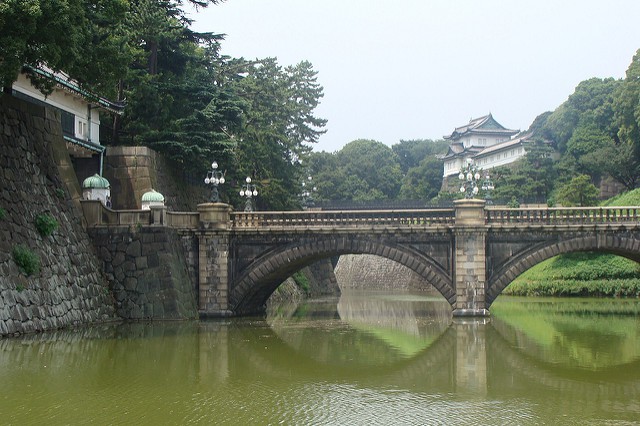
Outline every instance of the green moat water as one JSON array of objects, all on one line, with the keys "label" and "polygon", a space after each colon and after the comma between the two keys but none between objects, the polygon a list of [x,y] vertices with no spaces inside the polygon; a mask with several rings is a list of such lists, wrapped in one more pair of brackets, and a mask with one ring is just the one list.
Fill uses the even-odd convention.
[{"label": "green moat water", "polygon": [[447,302],[420,294],[352,293],[335,300],[311,301],[299,307],[279,307],[266,319],[234,319],[201,322],[141,323],[100,326],[0,340],[0,418],[2,424],[151,424],[307,425],[472,424],[497,425],[576,424],[640,424],[640,302],[635,300],[573,299],[518,299],[501,296],[492,307],[491,320],[452,320]]}]

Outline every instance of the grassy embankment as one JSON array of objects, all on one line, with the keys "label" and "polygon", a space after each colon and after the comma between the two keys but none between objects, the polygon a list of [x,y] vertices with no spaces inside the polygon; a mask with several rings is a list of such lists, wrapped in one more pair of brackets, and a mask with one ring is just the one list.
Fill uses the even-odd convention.
[{"label": "grassy embankment", "polygon": [[[586,296],[609,297],[640,297],[640,264],[624,258],[609,254],[587,252],[566,254],[549,259],[533,267],[518,277],[504,290],[503,294],[523,296]],[[602,206],[640,206],[640,189],[636,189],[613,198],[604,202]]]}]

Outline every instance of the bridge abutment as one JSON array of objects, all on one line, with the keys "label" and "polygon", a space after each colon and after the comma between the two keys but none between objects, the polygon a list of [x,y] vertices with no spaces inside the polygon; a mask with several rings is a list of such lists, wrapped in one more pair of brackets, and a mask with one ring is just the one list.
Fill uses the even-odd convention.
[{"label": "bridge abutment", "polygon": [[472,199],[463,199],[455,202],[455,222],[454,267],[453,276],[456,293],[456,299],[453,312],[453,317],[468,316],[488,316],[489,312],[486,308],[485,294],[486,290],[486,241],[487,231],[485,225],[484,200]]}]

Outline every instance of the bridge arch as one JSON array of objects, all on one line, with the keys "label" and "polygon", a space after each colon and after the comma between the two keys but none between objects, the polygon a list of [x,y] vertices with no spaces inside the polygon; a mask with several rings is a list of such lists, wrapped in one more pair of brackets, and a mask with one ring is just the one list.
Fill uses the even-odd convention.
[{"label": "bridge arch", "polygon": [[539,263],[555,256],[567,253],[593,251],[615,254],[635,261],[640,263],[640,254],[638,250],[638,240],[632,237],[589,235],[560,241],[556,240],[546,244],[533,246],[515,255],[489,278],[486,296],[487,309],[502,291],[517,277],[522,273]]},{"label": "bridge arch", "polygon": [[445,269],[432,258],[408,246],[351,235],[337,236],[333,235],[289,244],[272,250],[259,257],[246,267],[231,284],[229,295],[229,309],[238,314],[247,314],[261,312],[268,298],[283,281],[297,271],[319,260],[344,254],[368,254],[377,255],[394,261],[409,268],[435,287],[452,306],[455,302],[456,295],[452,279]]}]

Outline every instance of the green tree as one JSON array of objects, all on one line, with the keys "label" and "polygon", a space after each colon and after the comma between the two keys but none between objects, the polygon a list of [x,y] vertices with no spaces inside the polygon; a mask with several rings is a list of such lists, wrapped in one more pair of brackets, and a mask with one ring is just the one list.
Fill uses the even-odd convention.
[{"label": "green tree", "polygon": [[640,48],[634,56],[631,63],[626,72],[626,77],[621,84],[616,94],[614,106],[616,122],[619,128],[618,135],[621,141],[635,145],[640,145]]},{"label": "green tree", "polygon": [[341,186],[341,181],[345,178],[342,174],[338,163],[338,159],[336,153],[320,152],[311,152],[308,161],[307,174],[313,177],[314,185],[317,188],[316,199],[320,201],[337,200],[347,199],[346,195],[338,194]]},{"label": "green tree", "polygon": [[[45,64],[55,71],[64,71],[89,88],[101,87],[106,88],[114,84],[126,65],[129,53],[128,49],[123,47],[124,39],[119,24],[124,19],[128,4],[126,0],[7,0],[0,3],[0,84],[5,87],[10,87],[25,63],[35,66]],[[52,82],[35,77],[31,80],[45,92],[50,91]]]},{"label": "green tree", "polygon": [[596,150],[587,154],[581,158],[581,162],[584,168],[607,174],[630,190],[636,188],[639,182],[640,176],[640,157],[636,154],[636,150],[634,146],[630,144],[622,142],[617,143],[612,140],[609,140]]},{"label": "green tree", "polygon": [[238,143],[236,151],[237,167],[238,171],[262,183],[263,187],[261,200],[263,208],[283,210],[297,207],[299,203],[300,182],[304,171],[302,164],[308,156],[311,148],[309,144],[314,143],[324,131],[326,120],[315,117],[313,112],[323,94],[323,89],[317,82],[317,73],[307,61],[294,66],[281,67],[274,58],[267,58],[247,68],[248,75],[234,84],[234,88],[245,103],[242,126],[234,136]]},{"label": "green tree", "polygon": [[417,167],[410,168],[403,179],[399,195],[399,199],[416,200],[423,200],[428,201],[437,196],[442,185],[443,175],[443,161],[433,156],[427,156],[421,161]]},{"label": "green tree", "polygon": [[597,204],[599,191],[591,181],[589,176],[583,174],[575,177],[568,182],[562,185],[557,190],[555,201],[564,206],[592,206]]},{"label": "green tree", "polygon": [[554,167],[553,150],[546,142],[539,138],[535,138],[527,144],[525,157],[509,167],[500,167],[490,171],[495,187],[493,195],[494,199],[508,200],[514,197],[520,200],[545,200],[550,196],[557,178],[557,174]]},{"label": "green tree", "polygon": [[398,143],[391,146],[392,150],[396,154],[403,174],[406,174],[411,168],[416,167],[428,156],[433,156],[446,153],[449,145],[448,141],[442,140],[435,141],[428,139],[423,139],[419,140],[402,140]]},{"label": "green tree", "polygon": [[628,173],[624,173],[620,170],[616,173],[611,173],[611,175],[630,189],[635,187],[640,177],[640,170],[638,163],[640,156],[640,48],[634,56],[626,72],[626,77],[618,89],[614,103],[615,121],[618,126],[618,135],[620,145],[615,147],[615,152],[621,156],[614,158],[612,162],[622,162],[621,166],[627,168]]},{"label": "green tree", "polygon": [[614,110],[614,97],[620,82],[612,78],[601,79],[593,78],[579,83],[575,90],[563,104],[547,117],[541,129],[541,136],[550,139],[555,143],[558,150],[562,153],[566,152],[568,142],[571,138],[576,128],[583,126],[594,126],[604,133],[612,137],[616,135],[617,130],[613,124]]},{"label": "green tree", "polygon": [[575,158],[578,173],[588,174],[595,181],[599,180],[602,174],[607,168],[604,164],[596,164],[590,160],[594,153],[603,153],[602,148],[609,145],[609,141],[613,141],[609,135],[592,123],[580,125],[575,130],[567,143],[567,149],[565,155]]},{"label": "green tree", "polygon": [[380,142],[372,140],[360,139],[351,142],[344,146],[337,154],[339,164],[348,179],[345,185],[349,184],[358,189],[351,188],[344,192],[353,194],[350,199],[396,199],[400,188],[402,177],[399,163],[396,155],[392,149]]}]

